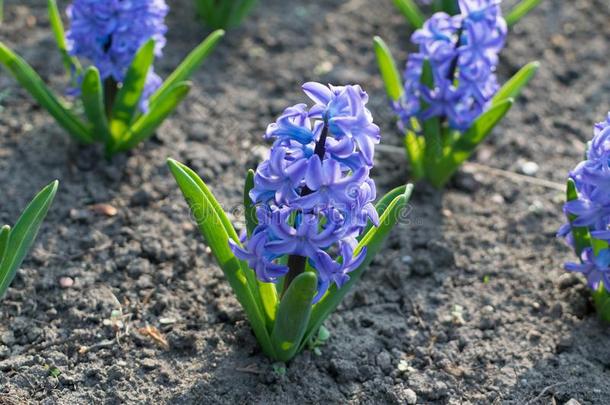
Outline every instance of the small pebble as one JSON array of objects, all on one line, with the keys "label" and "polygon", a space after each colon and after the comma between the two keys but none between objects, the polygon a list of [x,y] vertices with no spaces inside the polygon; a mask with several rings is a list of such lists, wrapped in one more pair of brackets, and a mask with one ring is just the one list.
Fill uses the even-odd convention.
[{"label": "small pebble", "polygon": [[490,314],[494,312],[494,310],[493,306],[489,305],[485,305],[487,306],[482,307],[481,312],[485,314]]},{"label": "small pebble", "polygon": [[60,277],[59,280],[59,285],[63,288],[69,288],[73,286],[74,284],[74,280],[70,277]]},{"label": "small pebble", "polygon": [[405,264],[411,264],[413,262],[413,258],[411,256],[407,255],[403,256],[402,255],[401,261]]},{"label": "small pebble", "polygon": [[543,212],[544,211],[544,207],[543,203],[538,200],[535,200],[528,208],[529,211],[535,214],[539,214]]},{"label": "small pebble", "polygon": [[530,176],[534,176],[539,170],[539,167],[537,163],[530,161],[526,161],[528,162],[524,162],[521,166],[521,172],[526,175]]},{"label": "small pebble", "polygon": [[415,392],[411,389],[406,389],[404,392],[404,398],[407,404],[412,405],[416,404],[417,402],[417,396]]},{"label": "small pebble", "polygon": [[324,61],[316,66],[314,69],[314,72],[317,76],[326,74],[333,70],[333,66],[334,67],[332,63],[328,61]]},{"label": "small pebble", "polygon": [[409,368],[409,362],[403,359],[399,361],[397,368],[400,372],[406,372]]},{"label": "small pebble", "polygon": [[117,208],[109,204],[94,204],[89,207],[89,209],[95,213],[103,215],[110,217],[116,216],[118,212]]},{"label": "small pebble", "polygon": [[503,196],[499,194],[495,193],[497,194],[492,195],[491,200],[493,202],[500,205],[505,203],[505,200]]}]

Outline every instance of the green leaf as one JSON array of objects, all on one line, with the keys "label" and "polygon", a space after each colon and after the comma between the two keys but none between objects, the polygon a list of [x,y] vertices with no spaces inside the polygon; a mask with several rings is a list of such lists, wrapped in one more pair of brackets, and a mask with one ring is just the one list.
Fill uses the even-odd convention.
[{"label": "green leaf", "polygon": [[1,264],[7,249],[8,242],[10,234],[11,228],[9,225],[4,225],[0,230],[0,264]]},{"label": "green leaf", "polygon": [[[586,248],[591,246],[591,239],[588,227],[572,227],[572,233],[574,240],[575,246],[574,246],[576,255],[580,258],[582,251]],[[578,195],[575,183],[573,179],[569,179],[567,182],[566,201],[578,200]],[[577,219],[577,215],[569,214],[568,217],[569,222],[572,223]]]},{"label": "green leaf", "polygon": [[[236,296],[245,311],[256,336],[265,353],[271,357],[276,358],[266,326],[265,319],[248,281],[248,277],[244,271],[245,265],[235,257],[229,246],[229,238],[236,237],[234,229],[231,236],[227,231],[226,223],[228,219],[225,214],[219,215],[219,210],[223,210],[214,197],[208,198],[211,194],[201,179],[185,165],[168,158],[168,165],[182,192],[187,202],[203,236],[224,273]],[[229,223],[229,228],[233,229]]]},{"label": "green leaf", "polygon": [[214,27],[217,25],[211,20],[213,17],[214,5],[213,0],[196,0],[197,10],[199,14],[206,22],[210,27]]},{"label": "green leaf", "polygon": [[591,246],[593,249],[593,251],[596,256],[599,255],[602,250],[608,249],[608,242],[603,240],[598,239],[591,237]]},{"label": "green leaf", "polygon": [[[239,25],[252,10],[255,6],[257,4],[257,0],[243,0],[239,4],[233,12],[231,18],[227,27],[233,27]],[[224,28],[223,26],[219,28]]]},{"label": "green leaf", "polygon": [[597,290],[593,292],[593,298],[596,309],[599,316],[602,319],[606,322],[610,322],[610,294],[601,282]]},{"label": "green leaf", "polygon": [[[271,331],[273,327],[277,314],[279,298],[276,284],[263,282],[257,279],[256,281],[258,296],[260,300],[263,312],[265,316],[266,325],[268,330]],[[251,274],[255,274],[252,270]]]},{"label": "green leaf", "polygon": [[[258,295],[265,317],[267,327],[271,332],[276,315],[279,299],[276,285],[273,283],[267,283],[257,280],[249,280],[253,289],[258,290]],[[256,207],[249,195],[250,191],[254,186],[254,179],[255,173],[251,168],[247,174],[244,189],[244,200],[246,227],[249,238],[258,223],[256,216]],[[254,273],[250,272],[253,278]]]},{"label": "green leaf", "polygon": [[239,25],[257,3],[257,0],[235,0],[216,2],[212,0],[197,0],[196,4],[199,14],[207,26],[213,29],[227,29]]},{"label": "green leaf", "polygon": [[468,130],[453,144],[448,153],[443,156],[437,163],[433,171],[428,172],[428,178],[433,185],[438,188],[442,187],[449,179],[461,164],[469,158],[479,144],[490,134],[492,130],[497,124],[507,113],[513,105],[513,99],[507,99],[492,107],[478,118]]},{"label": "green leaf", "polygon": [[386,91],[391,100],[396,101],[402,97],[404,90],[401,78],[394,59],[388,46],[380,37],[376,36],[374,38],[374,48],[383,81],[385,85]]},{"label": "green leaf", "polygon": [[190,83],[183,82],[177,84],[169,91],[165,93],[161,99],[158,99],[154,106],[151,106],[148,113],[139,117],[133,125],[132,124],[116,145],[107,151],[108,155],[129,150],[133,148],[154,134],[157,129],[185,98],[190,90]]},{"label": "green leaf", "polygon": [[6,241],[7,233],[6,227],[2,229],[2,235],[0,235],[0,239],[5,246],[2,260],[0,263],[0,299],[4,295],[15,275],[17,270],[21,265],[25,257],[33,244],[39,229],[54,199],[58,186],[58,182],[54,181],[43,189],[32,201],[23,212],[8,236],[8,242]]},{"label": "green leaf", "polygon": [[[383,216],[384,213],[388,207],[394,200],[396,198],[404,194],[407,186],[403,185],[393,189],[387,193],[376,203],[375,208],[379,217]],[[374,225],[369,222],[362,233],[362,237],[364,237]]]},{"label": "green leaf", "polygon": [[254,182],[255,172],[251,169],[247,172],[246,180],[244,190],[244,197],[245,217],[247,232],[248,237],[250,237],[253,231],[258,224],[258,220],[256,216],[256,207],[249,195],[251,190],[254,186]]},{"label": "green leaf", "polygon": [[90,66],[85,73],[82,82],[82,89],[81,96],[85,113],[92,126],[92,133],[95,139],[104,143],[109,142],[113,139],[110,134],[107,118],[105,113],[103,96],[103,88],[100,77],[99,72],[95,66]]},{"label": "green leaf", "polygon": [[63,63],[68,73],[71,74],[74,68],[78,73],[81,69],[78,59],[68,54],[65,38],[65,33],[64,28],[58,8],[55,0],[48,0],[48,10],[50,23],[55,39],[57,45],[61,54]]},{"label": "green leaf", "polygon": [[[278,300],[276,288],[274,284],[260,282],[256,277],[254,271],[243,265],[243,271],[247,280],[249,288],[252,292],[257,303],[263,312],[268,326],[275,318],[275,314]],[[202,179],[191,169],[185,165],[172,160],[173,164],[177,165],[183,172],[187,174],[190,178],[204,194],[207,200],[220,220],[229,238],[237,243],[241,242],[234,228],[222,207]]]},{"label": "green leaf", "polygon": [[309,322],[312,310],[312,301],[316,294],[317,286],[317,278],[314,272],[305,272],[296,277],[289,286],[281,301],[271,337],[275,351],[277,360],[285,362],[291,359],[299,350],[305,342],[303,339]]},{"label": "green leaf", "polygon": [[393,0],[395,5],[402,13],[413,28],[418,29],[422,27],[425,20],[425,18],[423,14],[419,8],[413,0]]},{"label": "green leaf", "polygon": [[411,176],[414,181],[418,181],[425,176],[424,161],[424,154],[426,143],[424,136],[420,136],[410,130],[405,135],[404,141],[411,168]]},{"label": "green leaf", "polygon": [[44,83],[40,77],[31,66],[2,43],[0,41],[0,61],[13,76],[17,82],[29,92],[56,120],[60,125],[80,142],[88,144],[94,141],[86,126],[74,115],[66,108],[60,102]]},{"label": "green leaf", "polygon": [[127,71],[124,81],[116,96],[112,109],[110,124],[110,130],[115,140],[120,140],[128,129],[136,114],[138,107],[145,85],[147,76],[154,59],[155,41],[151,39],[140,47]]},{"label": "green leaf", "polygon": [[443,9],[446,13],[450,15],[454,15],[459,14],[460,11],[458,5],[458,0],[442,0],[443,8]]},{"label": "green leaf", "polygon": [[324,321],[336,308],[345,296],[359,279],[380,249],[383,243],[393,228],[400,219],[402,211],[404,210],[411,196],[413,186],[409,183],[405,188],[404,194],[397,197],[393,200],[384,212],[380,219],[379,226],[371,229],[368,232],[359,242],[354,254],[358,254],[366,246],[366,257],[362,265],[349,274],[350,279],[340,290],[334,285],[330,287],[328,292],[319,302],[314,305],[306,336],[301,347],[317,332]]},{"label": "green leaf", "polygon": [[511,98],[516,99],[520,94],[522,89],[523,89],[536,73],[540,65],[536,60],[524,66],[508,81],[501,87],[492,100],[492,105],[496,105],[505,100]]},{"label": "green leaf", "polygon": [[509,13],[506,18],[507,26],[512,27],[526,15],[536,7],[537,7],[542,0],[522,0],[520,3],[513,7],[513,8]]},{"label": "green leaf", "polygon": [[186,80],[194,73],[213,50],[224,35],[224,30],[217,30],[208,36],[196,49],[191,52],[151,97],[149,101],[150,107],[152,110],[157,103],[165,97],[177,84]]}]

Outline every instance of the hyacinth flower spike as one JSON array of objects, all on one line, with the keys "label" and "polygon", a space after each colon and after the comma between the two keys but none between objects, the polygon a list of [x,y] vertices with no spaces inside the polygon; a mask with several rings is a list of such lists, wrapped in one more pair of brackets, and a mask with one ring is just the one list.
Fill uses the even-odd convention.
[{"label": "hyacinth flower spike", "polygon": [[39,229],[54,199],[58,186],[58,182],[54,181],[37,194],[23,212],[13,227],[6,225],[0,228],[0,300],[3,297],[9,287],[24,259],[34,242]]},{"label": "hyacinth flower spike", "polygon": [[[418,4],[417,0],[393,0],[395,6],[404,16],[408,23],[415,29],[423,28],[426,18],[421,8]],[[513,26],[540,4],[542,0],[522,0],[514,6],[507,15],[506,20],[509,27]],[[420,0],[421,5],[430,6],[436,12],[443,12],[452,15],[459,14],[460,11],[459,0]],[[500,0],[495,0],[498,4]],[[479,0],[479,3],[483,2]]]},{"label": "hyacinth flower spike", "polygon": [[224,34],[221,30],[214,32],[189,54],[170,76],[164,81],[155,73],[152,65],[156,57],[160,57],[164,46],[166,27],[163,21],[169,9],[163,0],[137,0],[126,2],[95,2],[88,0],[74,0],[67,10],[71,29],[66,33],[55,0],[48,0],[49,19],[58,48],[71,83],[66,93],[73,102],[68,104],[47,87],[42,79],[26,61],[0,42],[0,61],[19,83],[54,117],[58,124],[82,144],[103,143],[107,157],[131,149],[151,136],[187,95],[191,87],[188,79],[204,61]]},{"label": "hyacinth flower spike", "polygon": [[559,229],[558,236],[564,238],[574,251],[580,262],[576,263],[566,263],[565,267],[568,271],[583,274],[587,280],[587,284],[591,289],[595,306],[600,317],[610,323],[610,159],[610,112],[605,120],[595,125],[593,139],[589,144],[585,160],[578,164],[574,170],[570,172],[567,184],[567,198],[563,209],[568,221]]},{"label": "hyacinth flower spike", "polygon": [[368,175],[373,165],[374,147],[379,141],[379,130],[366,106],[369,96],[358,86],[324,86],[318,83],[306,83],[302,88],[314,103],[311,107],[301,104],[287,108],[277,121],[267,127],[266,138],[274,141],[267,159],[247,175],[244,196],[246,228],[240,238],[223,210],[204,182],[189,167],[170,159],[168,164],[196,219],[202,234],[224,272],[247,316],[263,351],[274,360],[288,361],[309,344],[313,345],[326,335],[321,325],[360,277],[403,212],[411,193],[411,185],[400,187],[390,192],[373,205],[376,195],[375,183]]},{"label": "hyacinth flower spike", "polygon": [[405,148],[409,159],[414,180],[426,180],[436,187],[442,187],[511,108],[513,101],[537,71],[539,64],[535,62],[530,63],[517,72],[503,87],[499,86],[495,73],[499,53],[504,45],[507,30],[497,0],[459,0],[461,13],[453,16],[443,12],[436,13],[419,29],[412,35],[412,41],[419,46],[419,52],[409,57],[404,74],[404,84],[388,47],[381,38],[375,37],[374,46],[381,74],[393,108],[398,116],[398,127],[405,135]]}]

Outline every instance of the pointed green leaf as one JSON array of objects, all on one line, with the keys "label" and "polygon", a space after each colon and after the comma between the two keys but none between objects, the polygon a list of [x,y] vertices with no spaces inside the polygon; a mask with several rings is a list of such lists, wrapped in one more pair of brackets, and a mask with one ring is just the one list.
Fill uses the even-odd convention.
[{"label": "pointed green leaf", "polygon": [[436,187],[442,187],[449,179],[461,164],[469,158],[479,144],[490,134],[492,130],[511,108],[513,104],[512,98],[499,103],[491,108],[479,117],[474,123],[453,145],[450,149],[449,153],[445,154],[438,162],[433,171],[428,172],[428,177],[431,183]]},{"label": "pointed green leaf", "polygon": [[506,18],[506,22],[509,27],[513,26],[536,7],[537,7],[542,0],[522,0],[520,3],[513,7],[513,9],[509,13]]},{"label": "pointed green leaf", "polygon": [[[268,330],[271,332],[276,316],[279,300],[276,283],[267,283],[257,280],[249,280],[254,289],[258,291],[260,300],[265,317]],[[251,168],[247,174],[244,189],[244,200],[246,229],[249,238],[259,222],[256,216],[256,207],[249,195],[250,191],[254,186],[254,179],[255,173]],[[251,276],[255,277],[253,271]]]},{"label": "pointed green leaf", "polygon": [[258,220],[256,216],[256,207],[249,195],[251,190],[254,186],[254,182],[255,172],[251,169],[247,172],[246,180],[244,190],[244,197],[245,217],[247,232],[248,237],[250,237],[254,229],[258,224]]},{"label": "pointed green leaf", "polygon": [[[377,213],[380,218],[384,213],[390,204],[398,197],[404,194],[406,190],[406,185],[405,185],[394,188],[387,193],[375,204],[375,208]],[[364,237],[374,225],[369,222],[362,233],[362,237]]]},{"label": "pointed green leaf", "polygon": [[523,89],[536,73],[540,65],[536,60],[535,62],[531,62],[523,67],[508,81],[501,87],[492,100],[492,105],[496,105],[505,100],[511,98],[516,99],[520,94],[522,89]]},{"label": "pointed green leaf", "polygon": [[[4,242],[6,247],[0,266],[0,299],[3,296],[13,279],[17,271],[34,242],[36,236],[54,198],[58,187],[58,182],[54,181],[43,189],[32,201],[23,212],[13,228],[10,232],[8,239],[8,243]],[[2,232],[4,233],[0,238],[6,238],[6,227]]]},{"label": "pointed green leaf", "polygon": [[426,142],[424,136],[417,135],[414,131],[409,130],[406,134],[404,140],[407,153],[411,169],[411,176],[413,181],[417,181],[425,176],[424,161],[424,154]]},{"label": "pointed green leaf", "polygon": [[[576,255],[580,258],[582,251],[586,248],[591,246],[591,239],[588,227],[572,227],[572,233],[574,240],[575,245],[574,246]],[[573,179],[568,179],[567,184],[566,201],[578,200],[578,195],[575,183]],[[571,213],[568,217],[569,222],[572,223],[576,220],[576,216]]]},{"label": "pointed green leaf", "polygon": [[190,83],[179,83],[163,95],[163,97],[157,100],[154,106],[151,106],[147,114],[140,116],[133,125],[131,125],[121,139],[107,154],[111,155],[115,153],[130,150],[154,134],[157,129],[185,98],[190,90]]},{"label": "pointed green leaf", "polygon": [[92,143],[93,139],[86,126],[61,103],[45,84],[41,78],[27,62],[13,52],[0,41],[0,61],[13,76],[17,82],[27,90],[56,120],[62,127],[78,140],[83,143]]},{"label": "pointed green leaf", "polygon": [[404,193],[394,199],[384,212],[379,221],[379,227],[372,228],[368,232],[359,242],[354,254],[358,254],[362,249],[366,247],[366,257],[362,265],[349,274],[350,279],[341,289],[337,289],[335,285],[331,286],[328,292],[319,302],[314,305],[311,317],[305,338],[302,342],[302,346],[317,332],[324,321],[336,308],[345,296],[359,279],[380,249],[383,243],[393,228],[401,218],[402,213],[406,206],[411,196],[413,186],[409,183],[405,189]]},{"label": "pointed green leaf", "polygon": [[396,101],[402,97],[404,90],[399,72],[394,59],[388,46],[380,37],[376,36],[374,38],[374,48],[382,78],[384,82],[387,93],[391,100]]},{"label": "pointed green leaf", "polygon": [[200,186],[204,182],[189,169],[185,170],[186,166],[169,158],[168,165],[182,192],[187,202],[203,236],[224,273],[235,294],[245,311],[256,336],[266,354],[274,358],[275,354],[266,327],[265,320],[254,294],[250,287],[243,263],[237,259],[231,250],[228,242],[230,237],[225,226],[225,213],[219,216],[217,212],[220,206],[214,198],[210,200],[206,195],[209,191],[206,186],[204,191]]},{"label": "pointed green leaf", "polygon": [[[203,181],[194,171],[187,166],[175,161],[171,162],[181,168],[182,171],[187,174],[190,178],[197,186],[201,190],[219,218],[228,236],[237,243],[240,243],[239,237],[229,219],[225,213],[223,208]],[[273,294],[269,294],[266,298],[260,295],[259,290],[264,283],[258,281],[253,271],[244,266],[244,271],[249,287],[258,303],[260,308],[266,311],[267,319],[269,320],[274,318],[275,306],[277,299]],[[270,292],[270,286],[265,285],[263,289],[266,292]]]},{"label": "pointed green leaf", "polygon": [[6,252],[10,234],[11,228],[9,225],[4,225],[0,230],[0,264],[2,263],[4,256]]},{"label": "pointed green leaf", "polygon": [[263,282],[257,279],[256,281],[258,296],[260,300],[268,331],[271,331],[273,327],[276,318],[279,301],[279,297],[276,284]]},{"label": "pointed green leaf", "polygon": [[277,360],[285,362],[291,359],[299,350],[302,346],[303,340],[303,336],[305,335],[312,311],[312,301],[316,294],[317,286],[317,278],[314,272],[305,272],[296,277],[289,286],[280,303],[271,338],[277,356]]},{"label": "pointed green leaf", "polygon": [[191,52],[151,97],[149,101],[151,109],[154,108],[156,103],[160,102],[164,97],[169,92],[179,83],[189,79],[190,76],[194,73],[213,50],[224,35],[224,30],[217,30],[208,36],[196,49]]},{"label": "pointed green leaf", "polygon": [[92,133],[96,140],[105,143],[111,141],[107,118],[104,110],[103,89],[99,73],[96,67],[90,66],[86,71],[82,81],[82,100],[85,114],[92,125]]},{"label": "pointed green leaf", "polygon": [[151,39],[139,48],[127,72],[124,81],[116,96],[112,109],[110,125],[110,129],[114,139],[121,139],[129,127],[135,116],[138,109],[138,105],[142,95],[145,85],[147,76],[154,59],[155,41]]},{"label": "pointed green leaf", "polygon": [[409,23],[413,28],[417,29],[422,27],[425,20],[425,18],[423,14],[419,8],[413,0],[393,0],[395,5],[401,12],[405,17]]},{"label": "pointed green leaf", "polygon": [[63,23],[55,0],[48,0],[48,7],[49,19],[55,39],[57,45],[61,54],[63,63],[68,73],[71,74],[73,69],[80,71],[80,65],[77,58],[73,57],[68,54]]},{"label": "pointed green leaf", "polygon": [[168,164],[176,166],[191,179],[191,181],[195,183],[198,188],[204,195],[216,214],[220,220],[228,236],[234,241],[239,242],[239,238],[233,226],[221,205],[205,183],[192,169],[185,165],[172,159],[168,159]]},{"label": "pointed green leaf", "polygon": [[603,283],[600,283],[597,290],[593,292],[593,298],[596,310],[600,318],[606,322],[610,322],[610,294],[606,289]]}]

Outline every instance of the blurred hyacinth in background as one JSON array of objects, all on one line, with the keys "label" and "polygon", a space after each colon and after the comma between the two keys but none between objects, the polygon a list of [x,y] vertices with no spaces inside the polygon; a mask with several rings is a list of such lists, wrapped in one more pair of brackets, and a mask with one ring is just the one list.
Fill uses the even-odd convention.
[{"label": "blurred hyacinth in background", "polygon": [[[571,227],[587,227],[591,232],[592,237],[610,242],[610,167],[609,163],[610,155],[610,113],[605,121],[596,124],[594,128],[594,137],[589,144],[586,159],[577,165],[575,169],[569,175],[574,182],[579,197],[565,204],[564,211],[569,215],[575,215],[576,219],[571,223],[565,224],[560,234],[570,235]],[[573,245],[573,236],[568,239]]]},{"label": "blurred hyacinth in background", "polygon": [[[279,277],[289,275],[284,286],[286,290],[292,278],[304,271],[306,264],[316,270],[318,277],[318,290],[315,301],[322,297],[332,282],[340,288],[349,280],[349,273],[361,265],[366,255],[366,247],[354,257],[358,237],[369,221],[378,224],[378,216],[372,203],[376,197],[375,183],[368,175],[373,165],[374,145],[380,141],[380,131],[366,107],[368,96],[359,86],[328,87],[318,83],[306,83],[302,89],[315,103],[310,109],[304,103],[287,108],[277,121],[267,128],[266,138],[275,140],[268,159],[261,163],[256,172],[250,196],[257,207],[258,224],[243,248],[233,243],[233,250],[238,257],[249,262],[260,280],[267,282],[277,282]],[[286,263],[278,259],[291,256]]]},{"label": "blurred hyacinth in background", "polygon": [[131,149],[154,134],[156,130],[187,96],[192,86],[188,80],[213,50],[225,33],[221,30],[214,31],[183,59],[176,69],[163,81],[154,71],[153,65],[156,57],[162,56],[162,50],[166,43],[165,34],[167,30],[164,20],[169,10],[164,0],[114,0],[108,1],[86,0],[76,0],[68,6],[66,13],[69,18],[70,29],[66,32],[55,0],[47,0],[50,26],[65,69],[71,79],[67,92],[71,99],[65,100],[53,92],[33,68],[21,57],[0,41],[0,61],[16,80],[48,111],[63,128],[81,144],[104,143],[106,158]]},{"label": "blurred hyacinth in background", "polygon": [[444,186],[458,168],[474,151],[508,112],[522,89],[534,75],[538,68],[538,62],[532,62],[526,65],[501,87],[496,76],[499,54],[505,44],[507,33],[507,24],[502,15],[499,0],[458,0],[459,12],[454,15],[444,12],[436,12],[413,33],[411,41],[418,46],[418,51],[409,57],[402,77],[387,45],[380,37],[374,37],[374,46],[379,66],[391,104],[398,117],[398,127],[405,136],[405,147],[411,166],[411,175],[416,180],[425,179],[438,188]]},{"label": "blurred hyacinth in background", "polygon": [[[410,56],[404,74],[405,88],[403,97],[392,104],[400,119],[399,124],[402,129],[409,128],[414,130],[411,119],[415,117],[422,121],[435,117],[447,118],[450,127],[459,130],[466,130],[479,115],[489,107],[491,99],[499,87],[495,72],[498,61],[498,54],[504,46],[507,31],[506,23],[502,17],[498,0],[459,0],[461,14],[454,16],[441,12],[434,14],[410,39],[419,46],[419,52]],[[426,60],[430,62],[434,85],[432,89],[422,82],[423,67]]]},{"label": "blurred hyacinth in background", "polygon": [[[66,40],[69,54],[90,61],[98,70],[107,90],[114,88],[125,79],[125,75],[137,52],[148,40],[153,39],[155,44],[154,55],[159,58],[166,43],[165,34],[167,30],[164,20],[169,10],[164,0],[132,0],[128,1],[116,0],[105,1],[89,0],[76,0],[66,9],[70,22],[70,28],[66,33]],[[140,102],[140,109],[145,112],[148,107],[148,99],[163,82],[151,66],[147,74],[145,86]],[[80,87],[76,87],[73,92],[80,93]]]},{"label": "blurred hyacinth in background", "polygon": [[558,236],[565,238],[580,259],[580,263],[565,263],[566,270],[583,274],[587,279],[587,284],[592,290],[597,309],[601,317],[610,322],[610,168],[610,112],[605,121],[595,124],[593,140],[589,143],[586,159],[577,165],[569,175],[567,201],[564,206],[564,211],[569,221],[560,228]]}]

